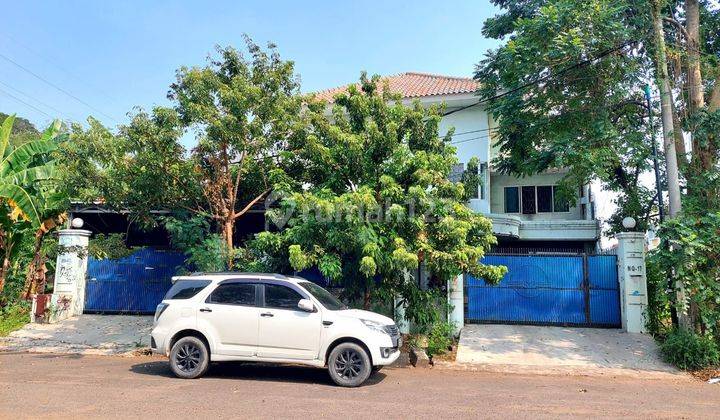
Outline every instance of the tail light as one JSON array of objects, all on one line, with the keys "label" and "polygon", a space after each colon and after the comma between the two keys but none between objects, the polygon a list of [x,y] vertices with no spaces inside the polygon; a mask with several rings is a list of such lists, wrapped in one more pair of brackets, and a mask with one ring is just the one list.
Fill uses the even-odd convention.
[{"label": "tail light", "polygon": [[169,304],[163,303],[161,303],[157,305],[154,318],[154,321],[157,321],[165,310],[169,307]]}]

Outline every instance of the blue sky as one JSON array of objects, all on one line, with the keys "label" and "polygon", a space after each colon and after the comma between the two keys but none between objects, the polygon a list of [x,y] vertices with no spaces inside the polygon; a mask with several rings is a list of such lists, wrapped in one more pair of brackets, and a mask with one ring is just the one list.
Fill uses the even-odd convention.
[{"label": "blue sky", "polygon": [[476,63],[495,42],[482,38],[482,22],[496,11],[485,1],[461,1],[444,3],[435,1],[147,1],[15,1],[3,6],[3,23],[0,27],[0,112],[20,114],[42,128],[57,116],[65,120],[84,121],[90,114],[112,128],[127,121],[127,115],[136,105],[147,108],[168,103],[165,96],[178,66],[203,65],[216,44],[243,46],[242,34],[247,33],[258,43],[275,42],[283,58],[295,61],[304,93],[356,81],[361,70],[384,75],[410,71],[417,71],[469,77]]}]

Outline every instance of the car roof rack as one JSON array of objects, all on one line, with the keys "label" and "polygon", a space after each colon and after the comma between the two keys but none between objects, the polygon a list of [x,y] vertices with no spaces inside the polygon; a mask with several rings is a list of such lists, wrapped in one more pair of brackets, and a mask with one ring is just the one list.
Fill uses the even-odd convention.
[{"label": "car roof rack", "polygon": [[223,275],[232,275],[253,276],[257,276],[270,277],[278,279],[287,279],[287,277],[281,274],[273,273],[246,272],[233,271],[224,271],[220,272],[194,272],[190,274],[183,276],[177,276],[180,277],[193,277],[200,276]]}]

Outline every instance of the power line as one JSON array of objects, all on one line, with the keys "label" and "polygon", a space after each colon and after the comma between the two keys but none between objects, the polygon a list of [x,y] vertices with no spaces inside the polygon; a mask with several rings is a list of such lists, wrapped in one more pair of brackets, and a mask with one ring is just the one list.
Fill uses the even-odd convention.
[{"label": "power line", "polygon": [[[63,66],[59,64],[59,60],[53,55],[44,56],[32,48],[14,38],[7,34],[0,33],[0,37],[1,35],[10,41],[18,45],[36,56],[53,65],[67,74],[77,81],[83,83],[87,83],[87,81],[77,76],[72,72]],[[94,86],[95,90],[100,93],[112,102],[117,104],[119,102],[114,99],[104,91]]]},{"label": "power line", "polygon": [[[481,129],[466,131],[464,132],[454,133],[450,136],[453,137],[468,134],[483,132],[495,130],[494,128],[484,128],[486,129]],[[449,132],[446,132],[445,135],[439,135],[438,138],[443,138],[450,134]]]},{"label": "power line", "polygon": [[0,58],[2,58],[40,80],[68,96],[74,99],[80,103],[84,105],[90,109],[103,115],[116,123],[119,122],[112,117],[96,108],[74,95],[35,73],[31,70],[25,67],[18,63],[1,53],[0,54]]},{"label": "power line", "polygon": [[52,119],[53,117],[42,110],[27,102],[4,90],[0,88],[0,92],[1,92],[21,103],[22,103],[30,107],[44,115]]},{"label": "power line", "polygon": [[542,82],[550,80],[570,71],[602,59],[612,53],[638,42],[637,40],[629,40],[615,47],[603,51],[595,57],[586,59],[571,66],[565,68],[554,74],[549,74],[541,77],[535,80],[489,98],[477,102],[445,113],[443,116],[446,116],[474,106],[496,100],[527,88]]},{"label": "power line", "polygon": [[11,90],[32,100],[45,107],[54,111],[60,115],[66,117],[68,117],[65,113],[50,105],[45,103],[39,99],[35,98],[28,94],[1,81],[0,80],[0,84]]},{"label": "power line", "polygon": [[475,140],[485,139],[489,139],[491,137],[488,135],[486,136],[480,136],[466,139],[450,142],[450,144],[459,144],[464,143]]}]

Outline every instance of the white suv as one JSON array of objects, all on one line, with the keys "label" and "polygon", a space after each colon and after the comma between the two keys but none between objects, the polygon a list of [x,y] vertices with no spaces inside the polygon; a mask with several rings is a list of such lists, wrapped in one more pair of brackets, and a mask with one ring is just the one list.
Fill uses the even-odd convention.
[{"label": "white suv", "polygon": [[153,351],[169,357],[171,369],[180,378],[196,378],[204,374],[210,361],[226,361],[237,360],[303,364],[327,368],[334,382],[343,386],[360,386],[373,371],[398,359],[401,339],[398,329],[392,319],[369,311],[349,309],[325,289],[305,279],[274,274],[248,273],[214,273],[173,277],[173,285],[156,309],[151,344]]}]

